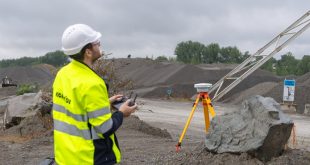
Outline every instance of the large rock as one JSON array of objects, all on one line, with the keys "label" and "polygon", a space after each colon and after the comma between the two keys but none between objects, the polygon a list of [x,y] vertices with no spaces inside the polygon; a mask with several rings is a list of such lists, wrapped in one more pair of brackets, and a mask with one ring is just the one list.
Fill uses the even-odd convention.
[{"label": "large rock", "polygon": [[23,118],[33,116],[36,114],[39,108],[38,106],[42,99],[41,98],[42,93],[41,91],[37,93],[26,93],[22,95],[13,97],[10,97],[7,101],[6,110],[4,116],[4,124],[8,127],[18,124]]},{"label": "large rock", "polygon": [[0,116],[2,116],[5,112],[7,108],[8,104],[8,99],[6,98],[2,99],[0,99]]},{"label": "large rock", "polygon": [[261,96],[253,96],[243,102],[241,108],[233,113],[225,114],[221,116],[216,116],[211,122],[210,128],[205,140],[206,149],[212,152],[219,153],[223,153],[227,152],[234,153],[239,153],[246,152],[258,158],[263,161],[268,161],[273,157],[278,156],[282,153],[287,142],[290,136],[293,125],[293,121],[289,118],[281,111],[280,106],[273,98],[265,98]]}]

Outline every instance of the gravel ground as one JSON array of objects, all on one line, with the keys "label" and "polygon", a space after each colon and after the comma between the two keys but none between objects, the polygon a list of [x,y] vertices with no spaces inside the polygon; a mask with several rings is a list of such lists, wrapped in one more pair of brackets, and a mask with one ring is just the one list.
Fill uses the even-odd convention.
[{"label": "gravel ground", "polygon": [[[182,150],[178,153],[175,152],[175,146],[192,107],[192,102],[186,102],[184,98],[177,101],[167,100],[138,99],[140,106],[140,110],[135,113],[136,117],[127,118],[121,128],[117,133],[123,156],[122,164],[227,164],[231,165],[238,164],[264,164],[264,163],[244,153],[239,155],[226,153],[224,154],[215,154],[207,152],[203,149],[204,134],[204,121],[201,107],[197,108],[190,126],[186,134],[182,144]],[[137,89],[145,88],[149,96],[156,95],[157,98],[165,96],[165,90],[167,86],[171,86],[182,92],[175,95],[187,98],[192,94],[193,83],[206,82],[214,83],[233,67],[218,65],[201,65],[197,66],[180,64],[160,63],[143,59],[120,59],[117,65],[121,74],[132,78]],[[52,132],[44,120],[40,120],[33,118],[24,121],[22,125],[14,127],[6,131],[0,131],[0,164],[6,165],[9,164],[15,165],[23,164],[30,165],[37,164],[45,158],[53,155],[53,145]],[[306,164],[310,164],[310,117],[299,115],[293,113],[288,115],[294,120],[295,126],[297,144],[292,144],[290,139],[289,146],[296,149],[289,149],[284,152],[282,156],[273,159],[265,164]],[[244,97],[261,92],[265,93],[265,96],[271,96],[277,100],[281,99],[283,86],[281,86],[282,79],[265,71],[258,70],[236,87],[232,92],[234,94],[229,94],[223,99],[236,98],[238,103]],[[53,75],[47,67],[39,69],[35,67],[31,68],[19,67],[21,68],[9,68],[0,70],[0,76],[7,75],[19,82],[26,83],[35,81],[41,84],[51,83],[53,79]],[[309,100],[309,73],[305,75],[297,78],[296,97],[297,103],[301,105]],[[215,108],[217,115],[233,111],[237,106],[226,103],[225,104],[215,103]],[[0,90],[0,95],[7,96],[9,91],[14,93],[15,91]],[[275,86],[270,90],[271,86]],[[268,87],[268,91],[264,91]],[[240,95],[232,95],[241,93]]]},{"label": "gravel ground", "polygon": [[[138,103],[140,104],[140,109],[136,112],[134,116],[125,119],[122,127],[117,133],[123,156],[121,164],[215,164],[228,164],[232,165],[243,164],[262,164],[264,163],[245,153],[240,154],[231,154],[227,153],[221,154],[215,154],[205,151],[203,147],[204,133],[204,122],[201,107],[197,108],[190,126],[182,143],[182,148],[180,152],[175,152],[175,147],[183,127],[190,112],[191,102],[185,101],[174,101],[156,100],[140,99]],[[29,129],[24,122],[24,127],[19,126],[18,129],[13,127],[8,131],[0,132],[0,164],[6,165],[9,164],[15,165],[20,164],[32,165],[37,164],[45,158],[53,155],[53,144],[52,133],[50,129],[42,130],[42,125],[39,133],[34,132],[35,129]],[[310,164],[310,154],[305,146],[309,146],[309,142],[303,142],[302,146],[298,146],[293,150],[290,149],[285,151],[282,156],[273,159],[265,164]],[[309,117],[289,114],[296,123],[297,138],[299,143],[301,136],[307,139],[310,137],[310,130],[306,129],[310,127]],[[226,104],[216,104],[215,108],[218,115],[234,110],[237,106]],[[22,136],[13,130],[23,130]],[[32,126],[35,124],[33,120],[29,120]]]}]

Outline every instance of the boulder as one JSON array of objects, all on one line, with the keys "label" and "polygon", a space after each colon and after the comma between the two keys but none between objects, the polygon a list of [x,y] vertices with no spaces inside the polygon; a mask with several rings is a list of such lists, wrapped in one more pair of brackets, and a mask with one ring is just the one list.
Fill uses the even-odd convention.
[{"label": "boulder", "polygon": [[0,115],[2,116],[5,112],[7,108],[8,104],[8,99],[0,99]]},{"label": "boulder", "polygon": [[4,122],[7,128],[8,127],[21,123],[20,122],[21,120],[26,117],[34,116],[37,112],[39,108],[38,106],[41,105],[38,103],[42,102],[42,101],[41,97],[42,93],[41,91],[37,93],[26,93],[22,95],[12,97],[7,100],[7,108],[4,115]]},{"label": "boulder", "polygon": [[246,152],[254,156],[263,161],[268,161],[273,157],[281,155],[290,136],[293,125],[292,120],[284,114],[280,108],[280,106],[273,98],[258,96],[249,97],[249,99],[242,102],[242,106],[235,112],[225,114],[221,116],[216,116],[211,122],[210,128],[205,141],[206,149],[215,153],[241,153]]}]

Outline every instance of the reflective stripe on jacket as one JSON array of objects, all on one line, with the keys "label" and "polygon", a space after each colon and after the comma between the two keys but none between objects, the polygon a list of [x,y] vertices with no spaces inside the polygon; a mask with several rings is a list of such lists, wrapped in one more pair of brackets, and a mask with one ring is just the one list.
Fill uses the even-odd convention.
[{"label": "reflective stripe on jacket", "polygon": [[[54,81],[53,88],[53,108],[54,130],[54,143],[55,159],[58,164],[95,164],[104,163],[108,164],[120,162],[121,155],[114,132],[108,134],[106,133],[111,131],[117,121],[113,124],[112,115],[110,111],[110,105],[107,91],[105,83],[97,74],[84,64],[74,60],[72,62],[61,69],[58,73]],[[121,120],[120,125],[122,121],[122,115]]]}]

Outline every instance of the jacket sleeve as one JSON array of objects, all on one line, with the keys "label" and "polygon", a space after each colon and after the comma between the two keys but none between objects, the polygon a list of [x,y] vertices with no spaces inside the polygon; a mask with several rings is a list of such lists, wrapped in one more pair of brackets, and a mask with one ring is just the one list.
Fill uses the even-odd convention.
[{"label": "jacket sleeve", "polygon": [[111,111],[110,110],[110,105],[108,95],[105,84],[96,84],[98,85],[93,85],[87,88],[88,89],[83,91],[85,92],[84,98],[82,98],[84,106],[87,112],[88,120],[89,123],[94,129],[98,134],[110,135],[116,131],[121,125],[123,120],[123,116],[122,112],[117,112],[112,115]]},{"label": "jacket sleeve", "polygon": [[105,137],[109,136],[115,132],[116,132],[117,129],[122,125],[123,119],[123,113],[120,111],[116,111],[116,112],[112,114],[112,118],[113,122],[112,128],[102,135],[106,136]]}]

